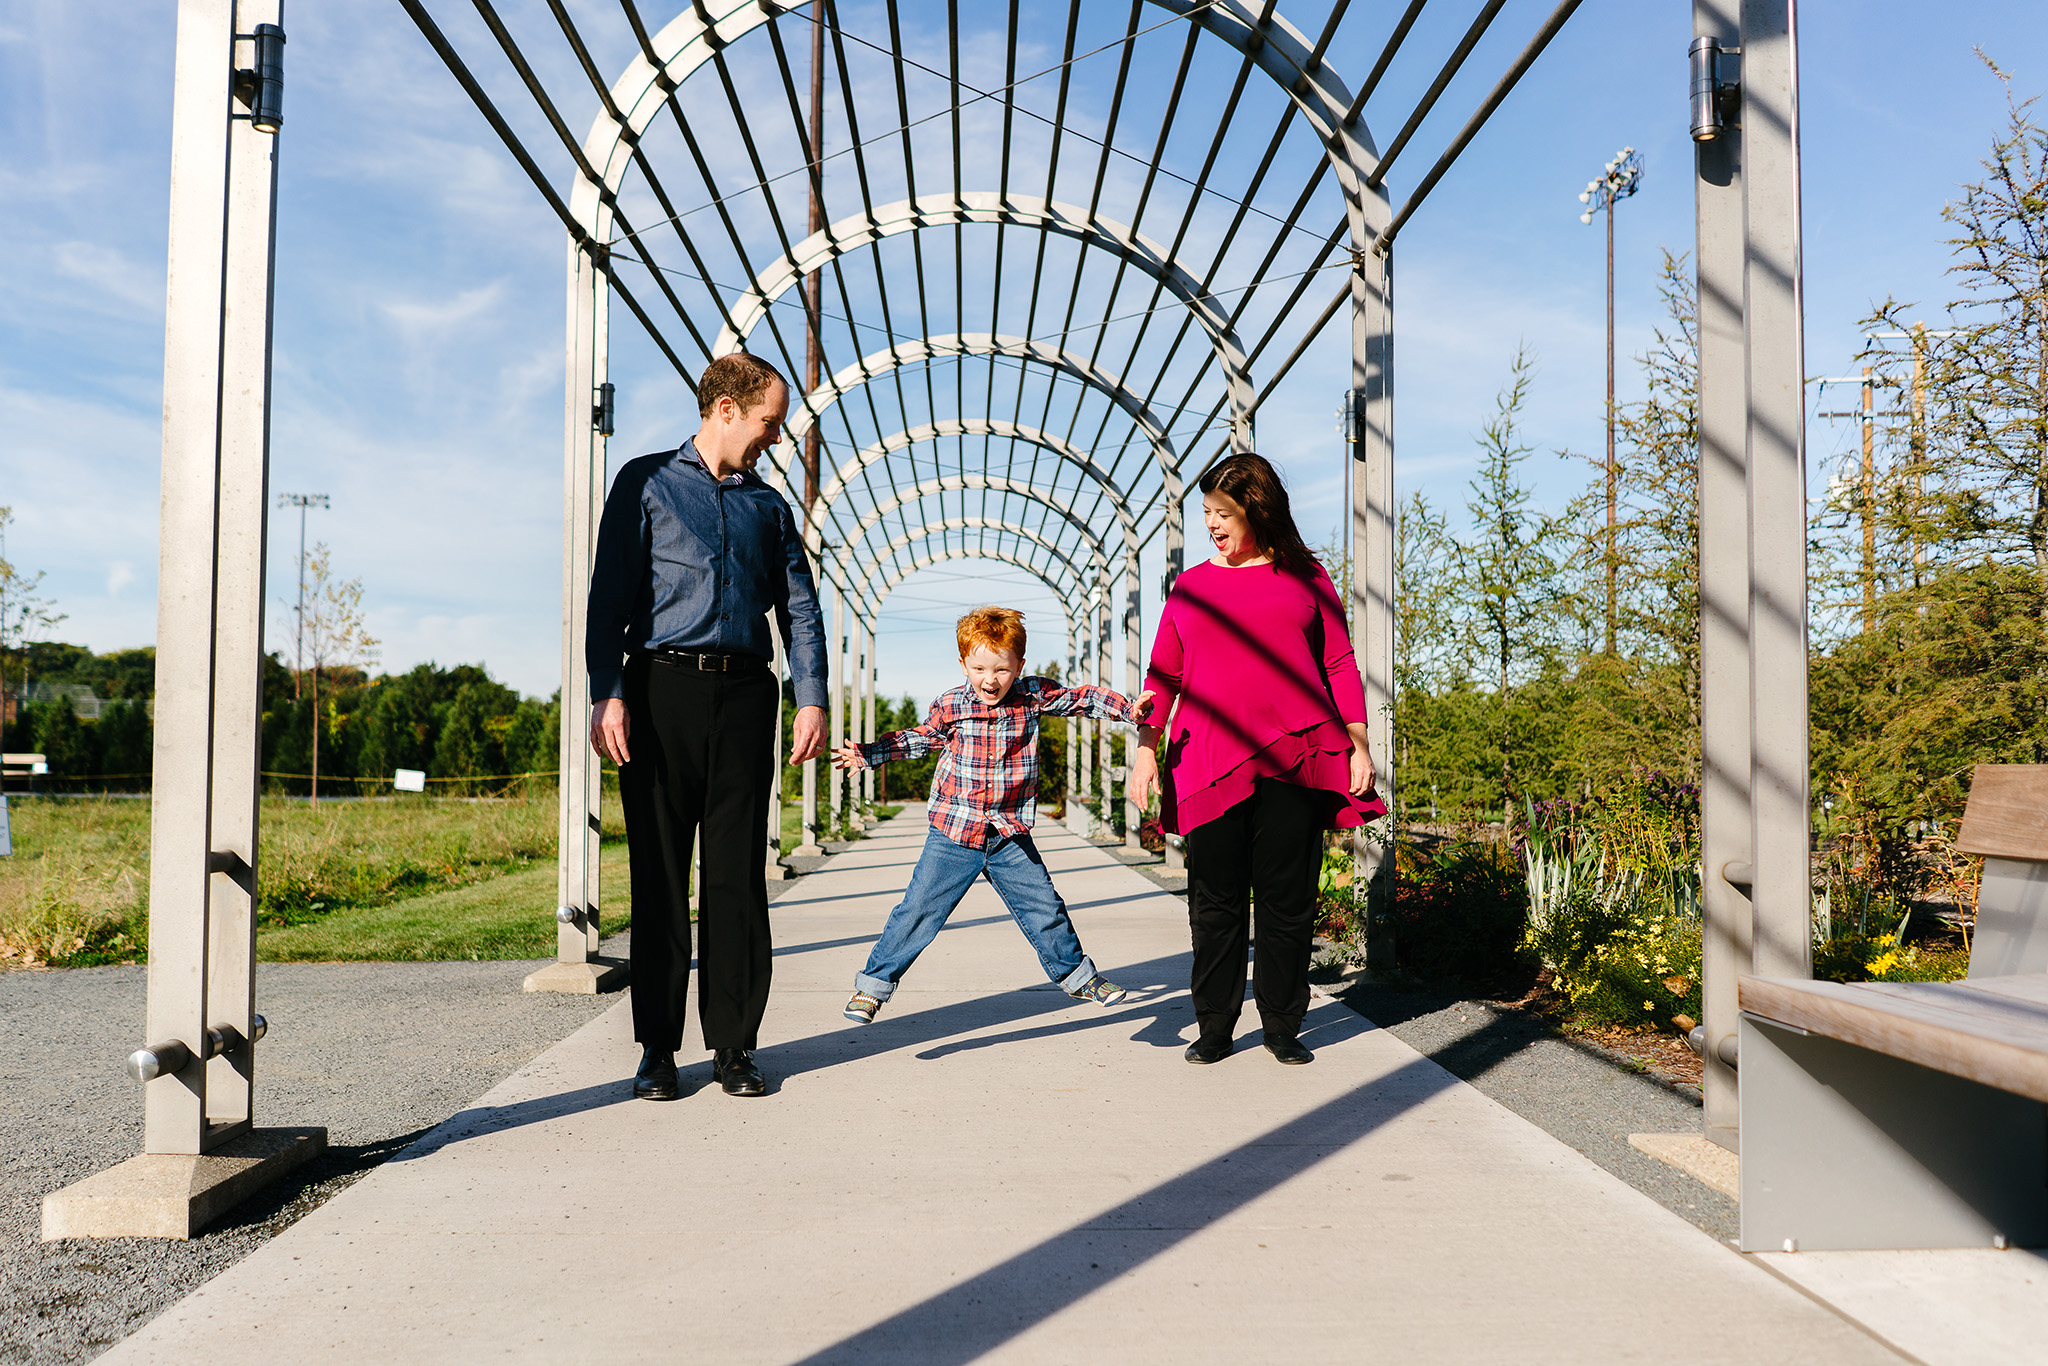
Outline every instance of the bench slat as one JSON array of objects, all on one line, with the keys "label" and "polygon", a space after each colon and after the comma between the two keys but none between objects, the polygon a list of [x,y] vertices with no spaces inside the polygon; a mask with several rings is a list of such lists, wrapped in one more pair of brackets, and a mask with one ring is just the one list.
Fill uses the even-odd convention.
[{"label": "bench slat", "polygon": [[2048,1103],[2048,1007],[2034,1002],[2032,978],[1986,978],[1964,984],[1847,984],[1743,976],[1738,982],[1740,1008],[1757,1016]]},{"label": "bench slat", "polygon": [[1974,769],[1969,797],[1955,846],[1963,852],[2005,858],[2048,860],[2048,765],[2003,765],[1979,764]]}]

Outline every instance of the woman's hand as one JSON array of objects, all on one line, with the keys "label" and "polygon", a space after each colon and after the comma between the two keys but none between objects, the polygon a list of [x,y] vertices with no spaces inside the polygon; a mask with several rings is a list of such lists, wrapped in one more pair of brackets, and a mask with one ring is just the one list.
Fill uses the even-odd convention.
[{"label": "woman's hand", "polygon": [[1133,757],[1126,783],[1126,798],[1137,805],[1140,811],[1147,809],[1154,794],[1159,788],[1158,760],[1155,748],[1140,745]]},{"label": "woman's hand", "polygon": [[857,745],[849,742],[833,752],[832,759],[834,765],[837,769],[858,771],[868,767]]},{"label": "woman's hand", "polygon": [[1372,789],[1375,779],[1375,769],[1368,746],[1367,727],[1362,724],[1353,724],[1346,727],[1352,739],[1353,747],[1350,759],[1350,796],[1361,797]]}]

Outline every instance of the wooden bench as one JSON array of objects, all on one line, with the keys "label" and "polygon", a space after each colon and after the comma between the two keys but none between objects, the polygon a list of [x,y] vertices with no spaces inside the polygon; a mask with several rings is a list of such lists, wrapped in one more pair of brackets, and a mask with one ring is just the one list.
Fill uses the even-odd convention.
[{"label": "wooden bench", "polygon": [[1843,983],[1740,977],[1741,1245],[1745,1251],[2013,1246],[2048,1247],[2048,765],[1977,767],[1957,846],[1986,857],[1968,975],[1960,983]]}]

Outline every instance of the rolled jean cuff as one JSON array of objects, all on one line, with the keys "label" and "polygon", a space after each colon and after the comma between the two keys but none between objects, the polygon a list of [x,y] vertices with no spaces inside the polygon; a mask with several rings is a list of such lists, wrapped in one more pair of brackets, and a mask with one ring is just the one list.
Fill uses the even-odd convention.
[{"label": "rolled jean cuff", "polygon": [[1066,977],[1060,980],[1059,985],[1067,994],[1072,995],[1076,993],[1097,975],[1097,970],[1090,957],[1084,955],[1079,966]]},{"label": "rolled jean cuff", "polygon": [[878,1001],[887,1002],[893,995],[895,984],[884,979],[870,976],[864,973],[856,973],[855,990],[873,997]]}]

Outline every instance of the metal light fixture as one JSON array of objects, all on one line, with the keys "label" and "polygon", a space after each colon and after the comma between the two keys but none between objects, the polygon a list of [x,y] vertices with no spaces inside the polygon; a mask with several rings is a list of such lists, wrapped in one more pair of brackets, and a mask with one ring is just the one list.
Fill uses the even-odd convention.
[{"label": "metal light fixture", "polygon": [[596,386],[592,415],[592,425],[600,436],[610,438],[615,432],[615,385],[609,381]]},{"label": "metal light fixture", "polygon": [[281,27],[275,24],[258,24],[253,34],[241,37],[254,45],[253,67],[236,70],[234,77],[234,96],[250,110],[249,118],[254,129],[267,134],[276,134],[282,126],[283,50],[286,37]]},{"label": "metal light fixture", "polygon": [[1694,40],[1689,50],[1691,69],[1691,136],[1695,142],[1715,141],[1738,120],[1740,93],[1740,49],[1723,49],[1715,38],[1702,37]]}]

